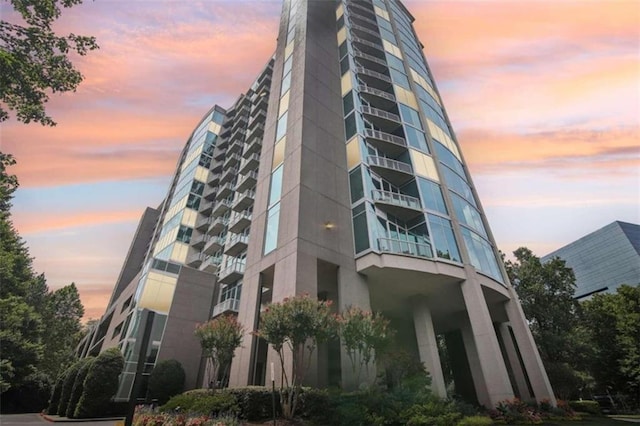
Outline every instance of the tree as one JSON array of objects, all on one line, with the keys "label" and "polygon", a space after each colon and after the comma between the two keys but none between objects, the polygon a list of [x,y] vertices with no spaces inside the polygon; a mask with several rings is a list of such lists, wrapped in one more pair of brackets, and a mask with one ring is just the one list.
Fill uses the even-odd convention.
[{"label": "tree", "polygon": [[341,342],[347,354],[352,365],[352,369],[356,379],[356,384],[360,384],[360,379],[363,368],[367,371],[366,368],[374,359],[376,352],[382,352],[388,345],[392,336],[392,332],[389,328],[389,321],[385,319],[381,314],[364,311],[357,307],[350,307],[341,314],[338,318],[338,326]]},{"label": "tree", "polygon": [[517,293],[551,382],[554,389],[565,389],[568,382],[580,383],[583,375],[580,371],[585,369],[590,352],[584,328],[580,326],[579,312],[580,308],[579,303],[573,298],[575,290],[575,277],[571,268],[567,267],[564,261],[556,257],[544,263],[527,248],[522,247],[514,251],[515,261],[507,261],[505,264],[508,275]]},{"label": "tree", "polygon": [[9,116],[7,109],[15,111],[18,120],[25,123],[33,121],[46,125],[52,126],[56,124],[45,110],[45,105],[49,98],[48,92],[61,92],[74,91],[83,79],[81,73],[74,67],[69,58],[71,54],[85,55],[90,51],[98,48],[94,37],[90,37],[71,34],[64,36],[57,35],[52,28],[55,21],[61,16],[62,8],[69,8],[82,3],[82,0],[10,0],[22,22],[16,23],[0,20],[0,122],[7,120]]},{"label": "tree", "polygon": [[232,315],[222,315],[196,327],[195,333],[207,358],[209,375],[209,382],[215,390],[219,378],[225,379],[236,349],[241,345],[244,328]]},{"label": "tree", "polygon": [[597,294],[583,303],[583,320],[587,328],[594,352],[589,365],[600,392],[604,392],[610,389],[614,392],[627,394],[633,397],[637,405],[640,403],[640,287],[624,285],[618,288],[616,293],[608,294]]},{"label": "tree", "polygon": [[81,302],[77,288],[74,283],[68,285],[46,295],[46,304],[42,314],[44,321],[43,343],[47,355],[40,365],[40,369],[55,378],[62,371],[74,360],[74,351],[79,341],[82,328],[81,319],[84,314],[84,308]]},{"label": "tree", "polygon": [[74,417],[81,418],[99,417],[108,413],[111,399],[116,393],[118,389],[119,380],[118,380],[124,365],[124,360],[123,356],[118,348],[111,348],[101,353],[93,362],[89,370],[85,381],[82,395],[77,405]]},{"label": "tree", "polygon": [[185,371],[181,364],[175,358],[158,362],[153,369],[149,378],[148,387],[148,392],[151,398],[157,399],[159,405],[163,405],[173,396],[179,394],[183,391],[185,379]]},{"label": "tree", "polygon": [[[260,325],[256,335],[265,339],[278,354],[281,366],[282,376],[280,391],[280,399],[283,411],[283,415],[287,418],[293,418],[297,406],[300,393],[300,388],[311,363],[311,357],[319,342],[323,342],[336,335],[337,327],[335,318],[331,313],[331,301],[318,301],[306,295],[290,298],[285,298],[282,302],[270,304],[261,314]],[[286,351],[291,354],[292,368],[289,376],[285,368]]]}]

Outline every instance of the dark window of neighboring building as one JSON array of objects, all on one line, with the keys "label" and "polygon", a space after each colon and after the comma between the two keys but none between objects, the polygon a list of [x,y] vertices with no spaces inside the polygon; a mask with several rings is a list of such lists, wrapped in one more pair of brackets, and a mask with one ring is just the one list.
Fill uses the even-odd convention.
[{"label": "dark window of neighboring building", "polygon": [[350,174],[350,184],[351,202],[354,203],[364,197],[364,188],[362,178],[361,167],[357,167],[357,168],[353,170]]},{"label": "dark window of neighboring building", "polygon": [[363,203],[353,209],[353,226],[354,232],[355,252],[358,253],[367,249],[370,247],[369,242],[369,237],[368,233],[367,220],[365,208],[365,203]]},{"label": "dark window of neighboring building", "polygon": [[354,107],[353,93],[354,92],[350,91],[344,96],[343,101],[344,115],[348,114],[352,111]]},{"label": "dark window of neighboring building", "polygon": [[356,134],[357,133],[356,114],[357,113],[353,112],[345,118],[345,132],[346,140],[350,140],[352,136]]}]

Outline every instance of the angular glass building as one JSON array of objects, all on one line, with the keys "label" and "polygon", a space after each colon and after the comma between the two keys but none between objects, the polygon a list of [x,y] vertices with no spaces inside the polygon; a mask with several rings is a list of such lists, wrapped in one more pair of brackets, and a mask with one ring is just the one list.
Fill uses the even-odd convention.
[{"label": "angular glass building", "polygon": [[[489,407],[506,398],[555,399],[513,287],[509,284],[485,215],[407,9],[398,0],[284,0],[275,56],[251,87],[230,109],[214,108],[197,127],[186,146],[167,199],[155,213],[157,225],[140,268],[127,293],[120,283],[93,341],[83,352],[94,351],[100,335],[113,338],[98,351],[118,341],[130,363],[138,360],[128,352],[140,340],[139,313],[144,308],[158,312],[147,362],[173,357],[193,364],[190,386],[203,386],[201,354],[190,361],[181,352],[194,345],[193,324],[224,313],[234,313],[247,330],[242,347],[237,350],[229,377],[219,379],[232,386],[265,384],[266,367],[277,355],[254,335],[263,306],[293,295],[306,294],[333,301],[337,311],[354,305],[384,313],[396,331],[395,348],[423,362],[431,374],[433,390],[446,397],[448,376],[455,384],[455,393]],[[320,346],[307,379],[311,386],[358,386],[338,341]],[[184,306],[205,304],[207,291],[210,312],[184,320]],[[443,371],[440,355],[444,341],[451,371]],[[122,381],[123,398],[128,386]]]}]

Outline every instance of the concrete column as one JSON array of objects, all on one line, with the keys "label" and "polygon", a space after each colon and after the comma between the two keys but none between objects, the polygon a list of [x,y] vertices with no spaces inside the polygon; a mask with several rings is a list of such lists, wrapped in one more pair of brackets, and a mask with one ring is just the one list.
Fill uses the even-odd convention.
[{"label": "concrete column", "polygon": [[469,367],[477,399],[479,403],[488,407],[492,406],[491,401],[487,399],[489,393],[482,369],[478,354],[478,352],[472,330],[469,324],[461,326],[460,330]]},{"label": "concrete column", "polygon": [[437,342],[430,310],[425,299],[420,299],[413,305],[413,314],[415,330],[420,359],[425,366],[431,377],[431,389],[436,395],[442,398],[446,398],[446,387],[443,375],[438,349]]},{"label": "concrete column", "polygon": [[520,351],[523,363],[531,385],[536,400],[540,401],[544,399],[548,399],[555,406],[557,402],[536,345],[515,292],[513,288],[509,288],[512,296],[511,300],[505,303],[505,309],[515,337],[515,342]]},{"label": "concrete column", "polygon": [[[476,277],[475,268],[466,265],[467,279],[461,284],[461,288],[469,319],[469,330],[465,331],[463,326],[463,339],[466,335],[465,346],[470,349],[474,346],[476,351],[466,350],[472,372],[482,374],[486,388],[486,392],[477,392],[479,402],[489,408],[494,406],[500,401],[514,397],[505,363],[503,359],[491,318],[481,286]],[[478,390],[478,383],[475,388]],[[472,340],[474,345],[470,345]]]},{"label": "concrete column", "polygon": [[534,400],[534,396],[529,392],[524,371],[520,362],[516,348],[510,332],[508,323],[501,323],[498,328],[502,339],[509,364],[511,368],[520,399],[527,401]]}]

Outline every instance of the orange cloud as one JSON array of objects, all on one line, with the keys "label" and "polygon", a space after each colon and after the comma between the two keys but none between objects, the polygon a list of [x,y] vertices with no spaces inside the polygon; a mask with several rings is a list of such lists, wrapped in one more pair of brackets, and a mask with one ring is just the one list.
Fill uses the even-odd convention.
[{"label": "orange cloud", "polygon": [[138,220],[141,214],[140,210],[133,210],[129,211],[91,212],[72,214],[43,215],[41,212],[23,214],[13,219],[15,227],[21,235],[25,236],[31,234],[46,232],[63,229],[95,225],[103,225],[112,223],[134,221]]}]

